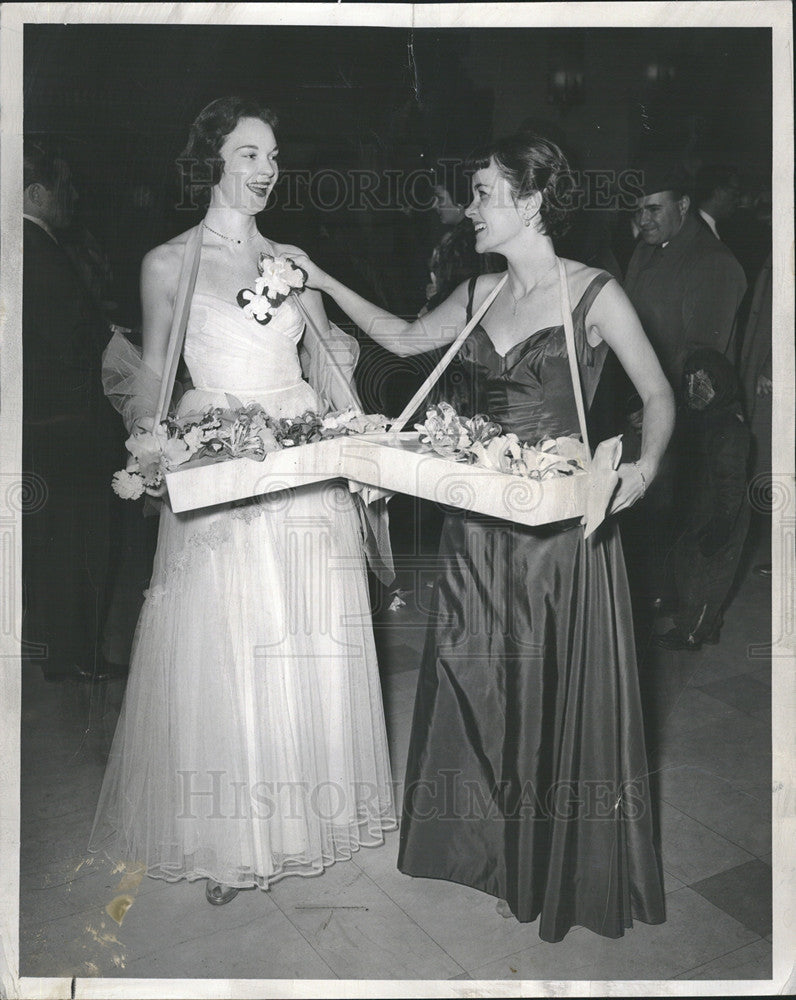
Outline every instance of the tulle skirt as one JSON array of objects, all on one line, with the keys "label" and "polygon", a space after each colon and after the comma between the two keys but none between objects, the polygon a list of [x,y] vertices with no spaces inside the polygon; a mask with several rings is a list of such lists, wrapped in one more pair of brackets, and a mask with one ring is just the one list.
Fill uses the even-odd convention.
[{"label": "tulle skirt", "polygon": [[124,862],[144,865],[149,875],[170,880],[208,877],[234,887],[264,887],[288,874],[313,875],[364,846],[381,845],[384,831],[396,827],[387,744],[358,515],[352,497],[343,483],[326,483],[281,492],[249,502],[176,515],[166,508],[162,513],[154,570],[136,632],[128,686],[99,801],[90,846]]}]

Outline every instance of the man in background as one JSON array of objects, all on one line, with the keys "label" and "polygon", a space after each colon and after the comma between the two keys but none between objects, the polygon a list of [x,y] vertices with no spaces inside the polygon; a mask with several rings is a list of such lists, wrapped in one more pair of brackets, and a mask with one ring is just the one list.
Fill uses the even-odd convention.
[{"label": "man in background", "polygon": [[721,228],[725,222],[731,219],[738,209],[742,190],[740,177],[737,171],[730,167],[711,165],[705,165],[698,172],[696,183],[698,214],[700,218],[717,239],[723,239]]},{"label": "man in background", "polygon": [[684,359],[700,346],[715,349],[728,356],[732,354],[736,315],[746,289],[746,280],[742,269],[733,255],[713,233],[690,214],[690,201],[683,176],[676,168],[654,167],[643,171],[643,195],[638,199],[635,217],[639,239],[628,266],[625,289],[639,316],[643,326],[674,389],[680,389]]},{"label": "man in background", "polygon": [[[658,161],[641,170],[642,191],[637,203],[634,220],[640,235],[629,263],[624,287],[677,397],[681,399],[684,361],[698,348],[710,348],[733,360],[736,316],[747,286],[743,270],[727,247],[691,211],[684,172],[677,166]],[[688,457],[680,451],[681,429],[679,422],[658,474],[636,516],[625,519],[644,533],[645,566],[639,570],[646,586],[646,599],[657,606],[667,603],[665,562],[673,544],[678,521],[679,500],[678,489]],[[640,445],[640,411],[629,415],[628,449]]]},{"label": "man in background", "polygon": [[101,354],[109,337],[108,327],[75,266],[59,242],[59,233],[71,223],[77,196],[68,164],[42,143],[26,141],[24,146],[23,351],[23,476],[32,476],[38,500],[23,517],[23,659],[39,661],[47,681],[96,677],[102,667],[101,637],[105,608],[109,553],[110,478],[119,457],[112,412],[103,395],[100,374]]}]

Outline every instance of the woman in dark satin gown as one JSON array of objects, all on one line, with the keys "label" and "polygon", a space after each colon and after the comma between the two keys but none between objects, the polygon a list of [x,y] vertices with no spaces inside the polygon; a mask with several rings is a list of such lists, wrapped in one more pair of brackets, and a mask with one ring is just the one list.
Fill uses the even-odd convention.
[{"label": "woman in dark satin gown", "polygon": [[[409,875],[457,881],[499,897],[498,911],[526,923],[537,919],[540,938],[557,942],[576,924],[609,937],[620,937],[635,919],[654,924],[665,920],[659,860],[655,851],[629,595],[618,529],[611,518],[588,540],[577,520],[533,528],[459,511],[446,517],[441,544],[442,571],[436,583],[415,708],[408,758],[398,867]],[[579,432],[562,319],[559,274],[551,237],[563,231],[568,213],[559,194],[569,169],[559,148],[527,132],[496,143],[474,162],[473,200],[466,212],[475,227],[477,251],[502,253],[507,260],[509,280],[461,348],[459,388],[451,402],[465,415],[483,412],[525,441]],[[621,465],[611,514],[640,499],[655,473],[673,427],[674,407],[671,391],[633,310],[618,284],[607,273],[565,260],[581,382],[589,405],[608,349],[613,349],[644,402],[643,444],[639,461]],[[444,303],[412,325],[391,317],[310,265],[310,281],[331,295],[355,322],[386,347],[404,356],[450,343],[501,276],[484,274],[460,286]]]}]

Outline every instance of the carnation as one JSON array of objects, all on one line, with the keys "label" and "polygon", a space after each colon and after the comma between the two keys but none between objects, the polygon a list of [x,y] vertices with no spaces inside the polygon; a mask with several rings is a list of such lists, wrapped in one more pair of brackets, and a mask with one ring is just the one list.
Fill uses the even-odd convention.
[{"label": "carnation", "polygon": [[112,489],[121,499],[138,499],[145,491],[143,479],[139,474],[130,472],[125,470],[115,472],[112,479]]}]

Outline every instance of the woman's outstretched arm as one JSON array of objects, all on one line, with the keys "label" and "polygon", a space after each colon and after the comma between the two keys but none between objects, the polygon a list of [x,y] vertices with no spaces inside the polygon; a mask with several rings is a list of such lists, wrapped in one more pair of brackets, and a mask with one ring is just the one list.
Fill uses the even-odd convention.
[{"label": "woman's outstretched arm", "polygon": [[630,506],[643,495],[656,474],[674,428],[675,408],[673,392],[663,372],[653,349],[646,336],[636,313],[627,297],[616,281],[610,281],[601,290],[589,311],[588,324],[614,351],[643,402],[642,445],[640,459],[635,463],[625,463],[619,467],[620,482],[611,507],[611,512],[615,513]]},{"label": "woman's outstretched arm", "polygon": [[[433,310],[415,321],[406,321],[371,303],[323,271],[303,254],[293,259],[308,272],[308,285],[329,295],[354,323],[377,343],[398,356],[405,357],[443,347],[451,343],[466,323],[467,284],[463,283],[443,302]],[[492,276],[484,276],[484,283]]]}]

